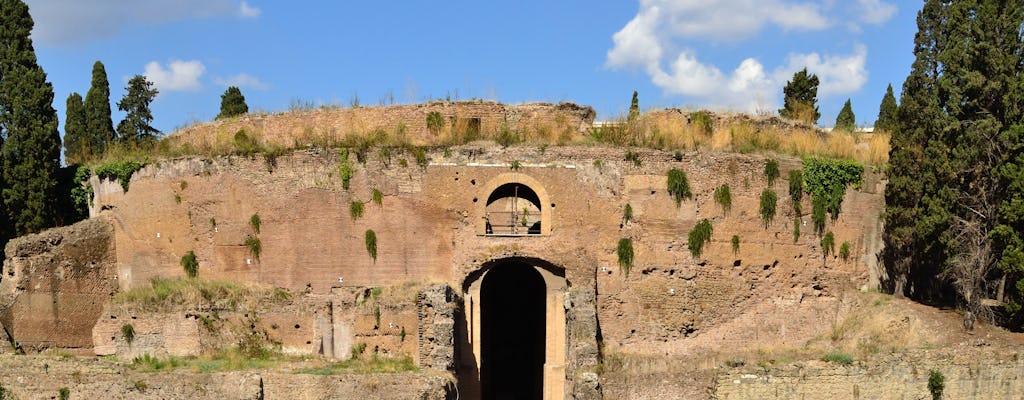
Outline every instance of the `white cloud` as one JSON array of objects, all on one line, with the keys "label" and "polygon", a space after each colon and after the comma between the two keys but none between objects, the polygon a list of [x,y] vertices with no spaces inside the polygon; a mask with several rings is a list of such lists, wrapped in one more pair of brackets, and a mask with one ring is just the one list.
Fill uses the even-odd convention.
[{"label": "white cloud", "polygon": [[271,86],[252,75],[245,73],[240,73],[236,75],[224,78],[215,78],[214,81],[217,85],[226,86],[236,86],[240,88],[250,88],[258,90],[268,90]]},{"label": "white cloud", "polygon": [[[613,47],[607,52],[606,67],[614,69],[642,69],[656,86],[671,94],[695,97],[711,106],[735,108],[747,111],[756,111],[774,107],[782,87],[794,72],[805,67],[820,78],[819,98],[856,92],[867,82],[867,47],[860,44],[855,45],[852,53],[844,55],[809,53],[788,55],[785,64],[768,69],[756,58],[747,58],[730,71],[700,58],[691,46],[698,41],[739,41],[757,34],[771,26],[784,31],[821,31],[849,25],[838,22],[851,19],[865,23],[882,24],[896,12],[896,7],[882,0],[857,0],[855,4],[843,4],[830,0],[815,2],[796,0],[641,0],[638,14],[613,36]],[[857,15],[836,16],[837,12]]]},{"label": "white cloud", "polygon": [[35,25],[33,32],[33,39],[45,44],[71,44],[114,36],[130,26],[154,26],[180,20],[225,17],[253,17],[260,14],[260,9],[251,7],[244,1],[239,5],[237,0],[73,0],[27,0]]},{"label": "white cloud", "polygon": [[239,15],[244,18],[255,18],[261,15],[262,11],[260,8],[253,7],[249,6],[248,1],[242,0],[239,9]]},{"label": "white cloud", "polygon": [[206,71],[205,66],[198,60],[183,61],[179,60],[171,60],[166,69],[155,61],[150,62],[146,64],[144,74],[161,92],[176,91],[195,91],[203,89],[199,79]]},{"label": "white cloud", "polygon": [[869,24],[880,25],[886,22],[896,14],[898,8],[894,5],[880,0],[857,0],[856,5],[859,16],[858,18],[861,22]]}]

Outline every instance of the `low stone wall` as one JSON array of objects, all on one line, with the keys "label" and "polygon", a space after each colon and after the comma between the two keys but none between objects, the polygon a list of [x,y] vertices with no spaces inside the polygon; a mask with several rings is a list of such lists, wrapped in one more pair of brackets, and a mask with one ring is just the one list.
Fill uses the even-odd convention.
[{"label": "low stone wall", "polygon": [[7,244],[2,278],[0,278],[0,323],[12,340],[29,352],[50,347],[71,348],[92,348],[92,328],[110,296],[117,290],[113,230],[106,220],[93,218],[76,224],[14,239]]}]

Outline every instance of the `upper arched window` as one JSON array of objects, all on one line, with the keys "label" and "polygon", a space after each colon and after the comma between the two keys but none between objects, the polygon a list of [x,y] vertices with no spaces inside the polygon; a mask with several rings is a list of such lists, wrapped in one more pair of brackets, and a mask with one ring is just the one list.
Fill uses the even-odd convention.
[{"label": "upper arched window", "polygon": [[513,175],[502,175],[492,180],[485,188],[486,202],[481,203],[481,224],[479,233],[484,235],[507,236],[546,235],[551,232],[550,221],[551,211],[547,194],[534,179],[520,174]]}]

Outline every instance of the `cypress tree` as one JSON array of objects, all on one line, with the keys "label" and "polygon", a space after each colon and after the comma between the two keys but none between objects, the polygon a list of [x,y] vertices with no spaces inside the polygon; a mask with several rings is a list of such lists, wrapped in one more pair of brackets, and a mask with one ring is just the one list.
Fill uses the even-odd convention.
[{"label": "cypress tree", "polygon": [[889,84],[881,102],[880,105],[878,117],[874,125],[876,131],[892,132],[897,128],[898,112],[898,107],[891,84]]},{"label": "cypress tree", "polygon": [[799,120],[815,124],[820,117],[820,113],[817,104],[817,94],[819,82],[819,78],[813,74],[809,74],[807,68],[795,73],[793,79],[788,81],[784,88],[784,107],[778,111],[783,118]]},{"label": "cypress tree", "polygon": [[632,95],[630,109],[629,107],[628,121],[634,121],[639,115],[638,93],[635,89]]},{"label": "cypress tree", "polygon": [[37,232],[54,224],[56,213],[56,194],[61,145],[56,112],[52,106],[54,96],[51,84],[46,81],[46,73],[38,66],[30,35],[33,24],[27,5],[20,0],[0,0],[0,99],[0,134],[3,138],[2,154],[3,200],[14,235]]},{"label": "cypress tree", "polygon": [[159,131],[150,125],[153,118],[149,105],[159,92],[143,75],[136,75],[128,81],[125,96],[118,103],[118,110],[126,112],[126,116],[118,125],[117,131],[122,140],[134,143],[141,144],[155,139]]},{"label": "cypress tree", "polygon": [[221,103],[220,112],[217,119],[235,116],[245,114],[248,112],[248,107],[242,94],[239,88],[235,86],[229,86],[221,97]]},{"label": "cypress tree", "polygon": [[855,128],[855,116],[852,110],[851,101],[852,100],[848,99],[839,113],[835,125],[835,130],[847,132],[852,132]]},{"label": "cypress tree", "polygon": [[82,162],[84,158],[91,154],[91,148],[89,147],[90,139],[87,135],[84,104],[81,95],[75,92],[67,97],[66,108],[64,143],[65,150],[64,151],[66,161],[69,165]]},{"label": "cypress tree", "polygon": [[91,154],[100,155],[105,151],[107,146],[115,141],[116,137],[112,121],[109,83],[103,62],[97,61],[93,65],[91,86],[84,100],[86,133],[89,137],[86,147]]}]

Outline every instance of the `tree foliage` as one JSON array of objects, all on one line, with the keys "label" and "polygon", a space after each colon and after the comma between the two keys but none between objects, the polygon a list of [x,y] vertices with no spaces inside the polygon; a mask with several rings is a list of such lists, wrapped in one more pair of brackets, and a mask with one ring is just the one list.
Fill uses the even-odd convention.
[{"label": "tree foliage", "polygon": [[[1013,329],[1021,329],[1024,282],[1020,242],[1024,229],[1020,217],[1024,211],[1020,170],[1024,163],[1021,153],[1022,71],[1020,26],[1024,23],[1024,3],[983,0],[956,2],[928,0],[918,15],[914,49],[915,61],[904,84],[890,151],[889,184],[886,189],[885,250],[882,257],[890,279],[883,283],[885,289],[921,300],[956,305],[984,319],[1000,319]],[[986,298],[1003,300],[1005,307],[994,309],[983,305]],[[1001,288],[1005,288],[1005,298],[999,299]]]},{"label": "tree foliage", "polygon": [[229,86],[221,96],[221,100],[220,111],[216,119],[226,118],[241,115],[248,113],[248,106],[246,103],[245,98],[238,87],[234,86]]},{"label": "tree foliage", "polygon": [[46,74],[38,64],[30,35],[33,24],[27,5],[19,0],[0,0],[0,86],[0,171],[0,190],[5,214],[9,220],[1,221],[0,230],[7,230],[2,238],[36,232],[56,224],[58,174],[60,165],[61,143],[56,112],[52,105],[54,97],[52,86],[47,80]]},{"label": "tree foliage", "polygon": [[618,242],[616,251],[619,264],[623,271],[625,276],[627,277],[634,261],[634,252],[632,240],[628,238],[621,238]]},{"label": "tree foliage", "polygon": [[792,80],[788,81],[784,88],[784,108],[779,110],[779,114],[784,118],[799,120],[811,123],[816,123],[820,116],[817,104],[817,94],[819,83],[819,78],[813,74],[809,74],[806,67],[800,71],[796,72]]},{"label": "tree foliage", "polygon": [[150,124],[154,118],[149,106],[159,92],[143,75],[136,75],[129,80],[125,89],[126,93],[118,105],[119,110],[126,112],[125,118],[118,124],[117,131],[123,141],[140,144],[152,141],[160,132]]},{"label": "tree foliage", "polygon": [[835,123],[835,130],[843,132],[853,132],[855,128],[855,116],[852,109],[851,100],[848,99],[839,113]]},{"label": "tree foliage", "polygon": [[[702,253],[705,244],[710,242],[713,229],[711,222],[707,219],[701,219],[690,232],[688,236],[688,247],[693,257],[700,257]],[[738,251],[738,238],[735,247]]]},{"label": "tree foliage", "polygon": [[93,65],[91,86],[85,97],[84,106],[86,133],[88,135],[87,152],[94,155],[101,155],[109,145],[117,139],[112,120],[109,83],[104,64],[97,60]]},{"label": "tree foliage", "polygon": [[639,116],[640,112],[639,107],[638,96],[638,92],[634,89],[632,96],[628,117],[627,116],[629,122],[635,121]]},{"label": "tree foliage", "polygon": [[66,101],[66,113],[64,127],[65,132],[64,137],[64,153],[65,159],[68,164],[80,163],[84,157],[91,152],[90,147],[90,138],[87,136],[88,132],[86,122],[86,117],[83,100],[80,94],[73,92],[68,97]]},{"label": "tree foliage", "polygon": [[898,107],[891,84],[889,84],[880,104],[878,117],[874,125],[875,130],[892,133],[898,128]]}]

